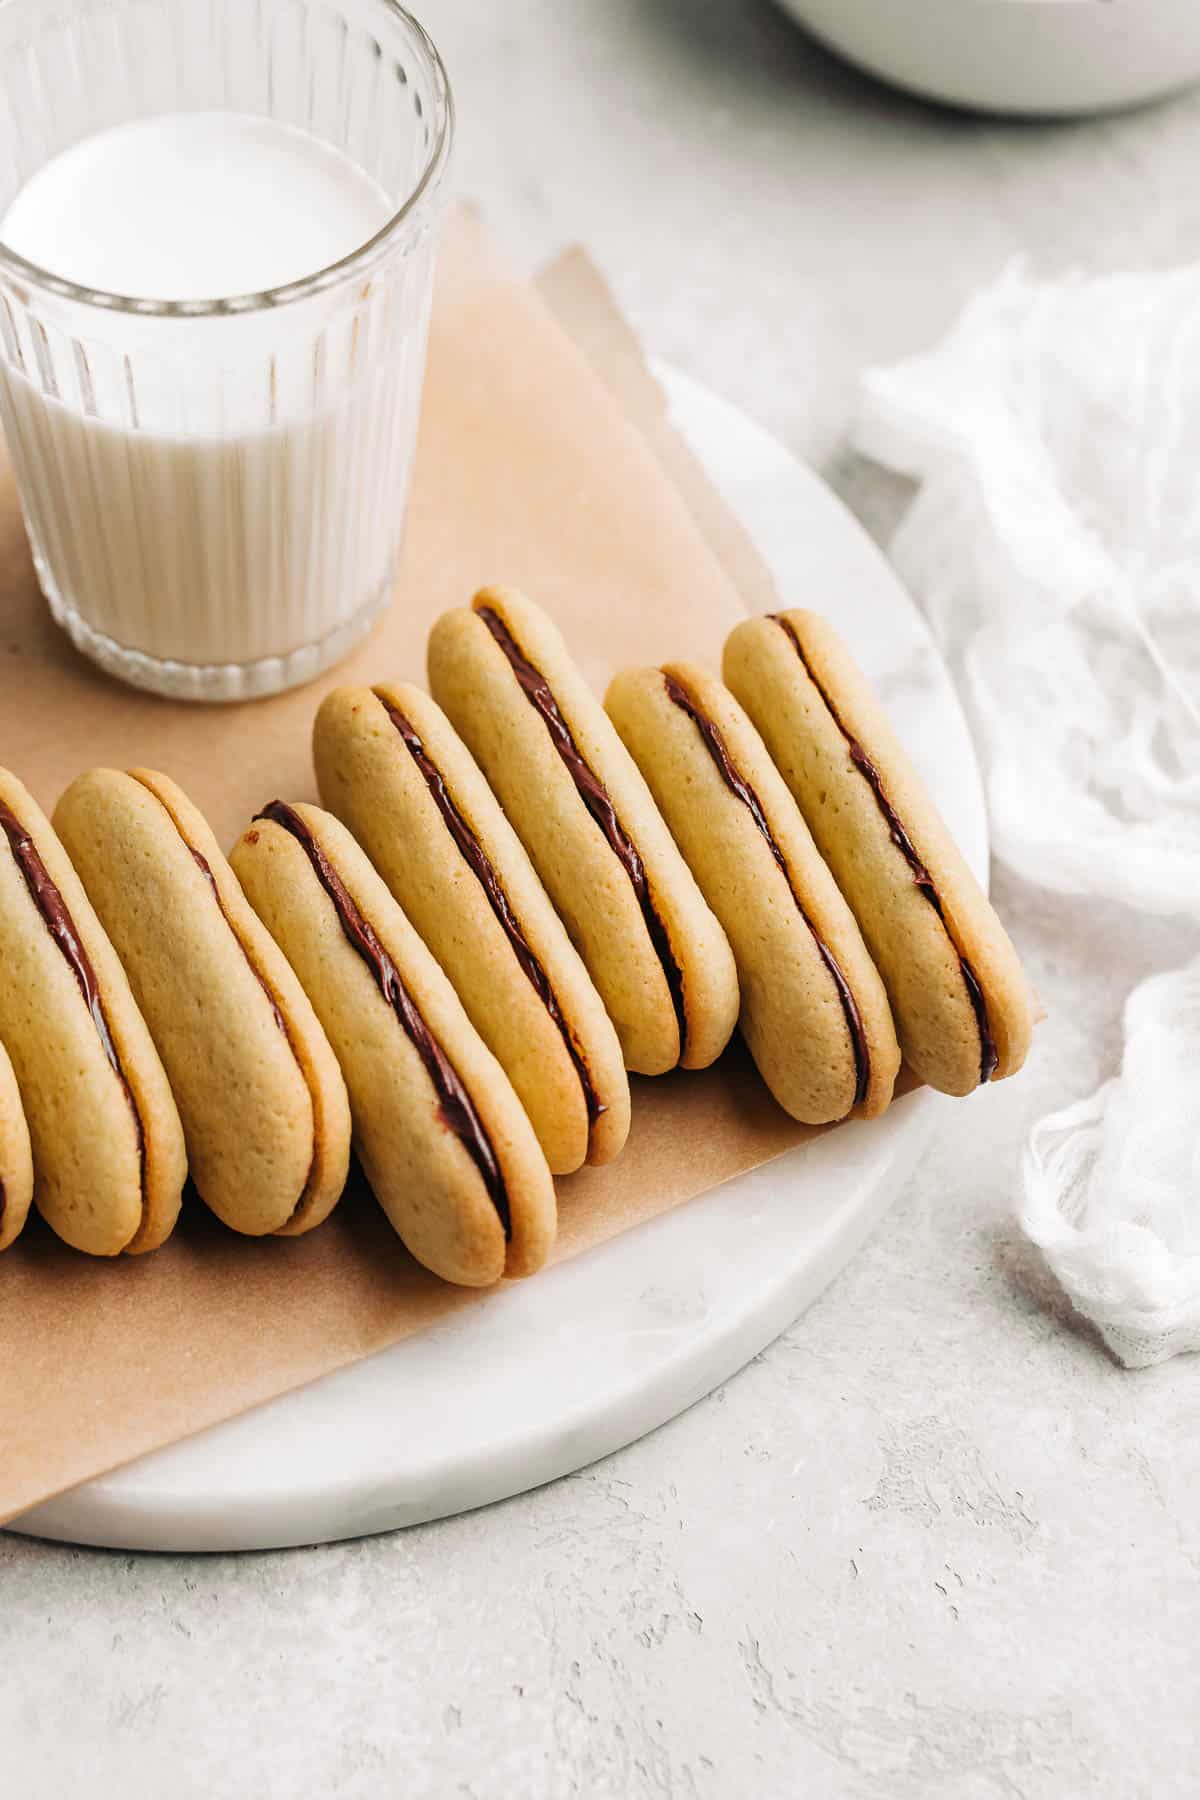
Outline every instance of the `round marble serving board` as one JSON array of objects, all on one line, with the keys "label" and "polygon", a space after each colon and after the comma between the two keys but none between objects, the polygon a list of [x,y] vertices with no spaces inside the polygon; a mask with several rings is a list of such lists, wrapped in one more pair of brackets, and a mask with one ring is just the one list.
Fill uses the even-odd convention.
[{"label": "round marble serving board", "polygon": [[[441,1517],[526,1490],[592,1462],[664,1423],[731,1376],[801,1314],[864,1241],[915,1164],[941,1098],[918,1091],[872,1123],[853,1123],[452,1319],[381,1354],[62,1496],[24,1516],[12,1529],[78,1543],[165,1551],[263,1549],[365,1535]],[[958,701],[921,618],[871,540],[819,478],[737,410],[675,371],[660,368],[673,420],[771,567],[783,599],[829,608],[877,684],[906,743],[976,871],[987,876],[986,816],[976,761]]]}]

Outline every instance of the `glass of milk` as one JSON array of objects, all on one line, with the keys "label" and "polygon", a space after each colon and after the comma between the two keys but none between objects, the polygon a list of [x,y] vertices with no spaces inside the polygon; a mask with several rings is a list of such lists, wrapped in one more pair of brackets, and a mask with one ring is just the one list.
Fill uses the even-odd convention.
[{"label": "glass of milk", "polygon": [[41,582],[54,616],[80,650],[118,677],[163,694],[228,701],[273,693],[311,678],[347,653],[389,601],[397,566],[420,398],[440,197],[452,131],[451,97],[438,52],[416,21],[392,0],[5,0],[0,9],[0,411]]}]

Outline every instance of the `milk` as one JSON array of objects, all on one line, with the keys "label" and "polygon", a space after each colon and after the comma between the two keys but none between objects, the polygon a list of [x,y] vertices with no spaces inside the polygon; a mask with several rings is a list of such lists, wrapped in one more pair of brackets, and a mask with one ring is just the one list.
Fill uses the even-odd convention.
[{"label": "milk", "polygon": [[[86,652],[149,687],[218,698],[270,691],[313,674],[348,648],[387,599],[394,571],[413,439],[427,304],[427,271],[379,266],[290,304],[189,318],[47,300],[30,315],[3,301],[0,405],[42,581],[56,615]],[[247,115],[199,111],[139,119],[86,138],[48,162],[19,192],[0,227],[5,244],[41,269],[86,288],[141,300],[192,303],[256,294],[303,280],[349,256],[384,227],[396,208],[381,187],[342,153],[289,126]]]},{"label": "milk", "polygon": [[155,300],[209,300],[264,291],[312,275],[350,253],[385,224],[393,209],[384,191],[341,152],[289,126],[249,115],[209,112],[175,114],[135,120],[87,138],[54,158],[32,177],[13,201],[0,229],[3,241],[27,260],[80,286]]}]

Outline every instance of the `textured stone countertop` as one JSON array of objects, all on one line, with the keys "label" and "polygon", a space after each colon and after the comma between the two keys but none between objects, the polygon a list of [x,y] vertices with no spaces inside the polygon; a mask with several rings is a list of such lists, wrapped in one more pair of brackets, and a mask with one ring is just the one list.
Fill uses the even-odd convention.
[{"label": "textured stone countertop", "polygon": [[[1111,1072],[1123,997],[1134,980],[1194,952],[1182,931],[1063,903],[1001,878],[996,893],[1051,1014],[1023,1080],[946,1109],[935,1144],[870,1245],[808,1314],[738,1378],[653,1437],[570,1480],[475,1515],[344,1548],[212,1559],[78,1552],[0,1536],[0,1791],[14,1800],[335,1796],[603,1797],[845,1794],[863,1800],[999,1800],[1194,1795],[1200,1783],[1200,1363],[1124,1374],[1071,1319],[1010,1221],[1016,1161],[1027,1122]],[[926,344],[966,295],[1020,251],[1044,269],[1172,262],[1200,248],[1200,96],[1113,120],[1061,127],[973,122],[891,96],[826,59],[761,0],[427,0],[425,16],[452,64],[461,112],[458,188],[480,199],[503,241],[529,267],[577,237],[587,244],[647,343],[734,400],[823,469],[876,532],[886,535],[900,496],[841,447],[858,366]]]}]

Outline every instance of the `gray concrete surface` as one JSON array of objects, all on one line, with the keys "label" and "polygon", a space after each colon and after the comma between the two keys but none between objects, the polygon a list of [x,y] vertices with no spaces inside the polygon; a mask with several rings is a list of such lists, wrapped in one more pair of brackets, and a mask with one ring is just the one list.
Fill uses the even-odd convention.
[{"label": "gray concrete surface", "polygon": [[[334,1796],[469,1797],[855,1796],[855,1800],[1115,1800],[1200,1793],[1200,1367],[1121,1373],[1068,1311],[1010,1221],[1016,1159],[1028,1120],[1089,1088],[1115,1064],[1122,998],[1136,978],[1195,953],[1183,930],[1059,902],[1002,879],[997,893],[1051,1012],[1024,1080],[947,1110],[937,1143],[875,1240],[816,1307],[738,1379],[649,1440],[566,1482],[471,1517],[355,1546],[211,1561],[78,1552],[0,1537],[0,1793],[15,1800]],[[1004,126],[927,110],[862,82],[807,45],[763,0],[430,0],[425,11],[453,66],[462,114],[459,188],[478,197],[515,255],[531,266],[577,236],[587,243],[648,343],[744,406],[822,467],[879,534],[895,516],[897,493],[841,449],[856,367],[927,343],[969,290],[1022,250],[1044,269],[1192,258],[1200,242],[1200,99],[1084,126]]]}]

